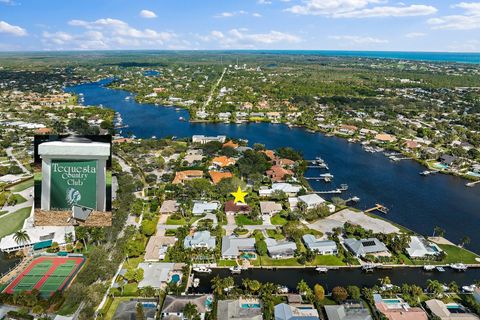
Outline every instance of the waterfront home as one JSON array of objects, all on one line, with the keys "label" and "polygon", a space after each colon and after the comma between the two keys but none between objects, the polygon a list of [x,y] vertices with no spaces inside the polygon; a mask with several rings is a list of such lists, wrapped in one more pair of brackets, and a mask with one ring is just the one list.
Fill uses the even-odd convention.
[{"label": "waterfront home", "polygon": [[250,112],[250,117],[257,118],[261,118],[265,117],[265,113],[261,112],[252,112],[251,114]]},{"label": "waterfront home", "polygon": [[304,243],[307,248],[316,253],[322,255],[335,255],[339,252],[338,251],[337,245],[335,241],[327,240],[319,240],[316,238],[311,234],[305,234],[302,238]]},{"label": "waterfront home", "polygon": [[211,310],[211,308],[213,301],[213,297],[210,295],[191,295],[179,296],[167,295],[165,298],[162,309],[160,313],[160,319],[167,319],[176,320],[178,319],[185,320],[186,318],[183,313],[186,305],[189,304],[193,304],[200,316],[201,320],[205,319],[205,313]]},{"label": "waterfront home", "polygon": [[179,203],[175,200],[165,200],[162,204],[159,211],[162,214],[172,214],[178,211],[179,205]]},{"label": "waterfront home", "polygon": [[209,202],[202,202],[198,201],[200,202],[194,202],[192,213],[194,215],[202,215],[207,213],[211,213],[219,208],[220,204],[219,203],[215,201]]},{"label": "waterfront home", "polygon": [[192,142],[195,143],[204,144],[215,141],[220,142],[223,144],[225,142],[226,138],[226,136],[225,135],[211,136],[197,135],[193,135],[192,138]]},{"label": "waterfront home", "polygon": [[251,207],[247,204],[240,203],[236,203],[232,200],[228,200],[224,205],[224,210],[227,215],[232,215],[240,213],[241,214],[247,214],[251,212]]},{"label": "waterfront home", "polygon": [[304,204],[306,207],[306,209],[313,209],[318,207],[324,204],[325,202],[325,200],[323,198],[318,195],[314,193],[310,194],[301,196],[298,197],[299,202]]},{"label": "waterfront home", "polygon": [[275,158],[274,160],[274,164],[277,165],[284,167],[293,167],[295,165],[295,161],[289,159],[283,158]]},{"label": "waterfront home", "polygon": [[349,125],[343,124],[338,128],[338,132],[339,132],[346,135],[351,135],[355,134],[355,133],[358,129],[359,128],[353,125]]},{"label": "waterfront home", "polygon": [[389,320],[427,320],[428,318],[427,314],[421,308],[415,307],[411,307],[404,301],[400,298],[388,299],[384,299],[378,294],[374,294],[373,296],[376,309],[382,314]]},{"label": "waterfront home", "polygon": [[289,241],[278,241],[272,238],[266,238],[265,241],[267,246],[267,250],[270,257],[276,259],[283,259],[290,258],[294,257],[295,251],[297,248],[295,242]]},{"label": "waterfront home", "polygon": [[317,309],[313,305],[309,304],[290,304],[282,303],[274,306],[274,312],[275,320],[316,320],[320,319]]},{"label": "waterfront home", "polygon": [[302,187],[297,185],[293,185],[289,183],[273,183],[271,187],[272,188],[269,188],[261,187],[259,191],[259,196],[264,197],[268,197],[272,195],[273,193],[278,192],[282,192],[286,194],[287,196],[291,197],[296,196],[298,192],[302,189]]},{"label": "waterfront home", "polygon": [[360,135],[364,136],[369,135],[373,135],[373,136],[378,134],[378,131],[364,128],[362,128],[361,130],[360,128],[360,132],[359,130]]},{"label": "waterfront home", "polygon": [[244,112],[236,112],[235,115],[237,120],[244,120],[248,117],[248,113]]},{"label": "waterfront home", "polygon": [[169,237],[156,235],[150,237],[147,246],[146,245],[144,260],[147,261],[155,261],[160,260],[164,260],[169,247],[171,247],[176,243],[177,239],[174,237]]},{"label": "waterfront home", "polygon": [[[125,320],[136,319],[137,311],[137,305],[141,304],[143,308],[143,312],[145,319],[155,319],[157,311],[157,299],[140,298],[132,298],[125,301],[121,301],[116,309],[112,319],[119,320]],[[53,320],[73,320],[75,317],[61,316],[57,315]]]},{"label": "waterfront home", "polygon": [[172,183],[177,184],[184,183],[184,181],[196,179],[203,178],[203,171],[201,170],[187,170],[183,171],[179,171],[175,173],[175,177]]},{"label": "waterfront home", "polygon": [[184,242],[184,248],[193,248],[191,249],[199,248],[214,249],[216,244],[216,240],[215,237],[211,236],[210,232],[208,231],[199,231],[194,233],[192,234],[194,235],[189,235],[185,237]]},{"label": "waterfront home", "polygon": [[380,133],[380,134],[375,135],[375,140],[379,141],[380,142],[385,142],[387,143],[396,141],[396,137],[392,135],[384,133]]},{"label": "waterfront home", "polygon": [[286,180],[286,177],[290,177],[294,175],[294,173],[290,170],[277,165],[273,165],[270,169],[266,171],[266,174],[272,181],[277,182],[282,182]]},{"label": "waterfront home", "polygon": [[276,158],[275,153],[273,150],[265,150],[261,151],[263,153],[271,160],[273,161]]},{"label": "waterfront home", "polygon": [[266,115],[268,119],[274,122],[276,122],[280,121],[282,114],[279,112],[267,112]]},{"label": "waterfront home", "polygon": [[171,277],[171,276],[175,269],[181,270],[181,267],[180,267],[174,263],[152,262],[142,262],[137,266],[144,271],[144,277],[138,284],[138,288],[151,287],[158,289],[163,289],[167,284]]},{"label": "waterfront home", "polygon": [[411,236],[409,246],[406,250],[409,257],[414,258],[422,258],[426,256],[434,256],[440,254],[442,251],[439,246],[431,242],[427,241],[424,237],[418,236]]},{"label": "waterfront home", "polygon": [[211,170],[211,171],[208,172],[212,181],[215,185],[219,183],[222,179],[232,178],[233,176],[234,175],[230,172],[223,172]]},{"label": "waterfront home", "polygon": [[384,243],[375,238],[370,238],[358,240],[354,238],[348,238],[344,240],[344,243],[349,250],[357,257],[363,257],[367,255],[386,256],[390,255],[388,250]]},{"label": "waterfront home", "polygon": [[450,155],[446,154],[444,154],[440,156],[439,160],[443,165],[447,166],[451,166],[459,159],[455,156]]},{"label": "waterfront home", "polygon": [[212,160],[212,164],[217,167],[222,168],[232,165],[236,164],[236,160],[232,158],[224,156],[217,156],[219,157],[214,157]]},{"label": "waterfront home", "polygon": [[279,213],[282,209],[282,205],[273,201],[260,201],[260,210],[262,215],[265,215],[272,216],[277,213]]},{"label": "waterfront home", "polygon": [[231,113],[229,112],[220,112],[222,113],[218,113],[217,115],[219,119],[219,120],[224,121],[226,121],[230,119],[231,115]]},{"label": "waterfront home", "polygon": [[235,149],[239,147],[239,144],[236,143],[231,140],[229,140],[229,141],[223,144],[222,147],[223,148],[229,147]]},{"label": "waterfront home", "polygon": [[446,304],[438,299],[432,299],[425,302],[426,305],[432,314],[437,318],[441,320],[479,320],[480,318],[476,315],[470,312],[463,306],[459,304],[455,303],[450,303]]},{"label": "waterfront home", "polygon": [[223,236],[222,241],[221,253],[223,259],[235,259],[243,252],[255,252],[255,238],[238,238],[234,236]]},{"label": "waterfront home", "polygon": [[205,110],[200,110],[196,112],[196,118],[201,119],[206,119],[209,115],[209,113],[204,111]]},{"label": "waterfront home", "polygon": [[328,320],[372,320],[372,317],[368,309],[361,302],[355,303],[347,303],[349,302],[339,305],[328,305],[324,306],[327,316]]},{"label": "waterfront home", "polygon": [[419,145],[417,141],[411,140],[406,140],[404,144],[405,148],[410,150],[414,150],[420,147],[419,146]]},{"label": "waterfront home", "polygon": [[239,299],[235,300],[222,300],[218,301],[217,306],[217,319],[220,320],[226,319],[239,320],[263,320],[263,315],[261,305],[259,300],[252,302],[251,299],[247,301],[243,299]]},{"label": "waterfront home", "polygon": [[[28,240],[23,242],[17,242],[15,239],[15,233],[3,237],[0,241],[0,251],[6,252],[8,253],[21,250],[27,248],[33,248],[33,250],[37,250],[47,248],[51,246],[54,241],[61,246],[67,243],[65,239],[70,234],[75,241],[75,231],[74,226],[43,226],[33,227],[33,220],[24,222],[26,227],[21,230],[28,234]],[[27,219],[33,219],[32,217]]]}]

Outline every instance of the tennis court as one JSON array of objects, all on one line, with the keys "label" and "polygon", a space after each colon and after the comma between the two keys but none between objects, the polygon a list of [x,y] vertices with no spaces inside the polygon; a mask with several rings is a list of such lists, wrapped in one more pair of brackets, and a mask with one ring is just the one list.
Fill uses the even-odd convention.
[{"label": "tennis court", "polygon": [[24,269],[21,274],[14,279],[3,291],[10,294],[23,291],[30,291],[37,288],[43,296],[48,296],[59,290],[63,290],[70,282],[82,265],[84,261],[84,257],[48,257],[45,256],[36,258]]}]

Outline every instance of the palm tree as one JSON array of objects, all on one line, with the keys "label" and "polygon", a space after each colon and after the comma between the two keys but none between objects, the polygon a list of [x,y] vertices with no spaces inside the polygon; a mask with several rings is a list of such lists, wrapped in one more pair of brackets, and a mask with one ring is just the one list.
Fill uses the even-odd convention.
[{"label": "palm tree", "polygon": [[307,283],[302,279],[298,284],[297,286],[297,290],[298,290],[300,294],[305,295],[307,295],[311,290]]},{"label": "palm tree", "polygon": [[186,319],[191,320],[195,319],[198,314],[198,312],[196,306],[192,303],[190,302],[186,304],[184,308],[183,313]]},{"label": "palm tree", "polygon": [[443,294],[444,290],[442,285],[438,280],[434,280],[428,279],[427,282],[427,291],[431,293],[436,297],[440,296]]},{"label": "palm tree", "polygon": [[15,232],[13,236],[14,241],[19,245],[23,245],[29,242],[30,242],[30,238],[28,234],[25,230],[20,230],[16,232]]},{"label": "palm tree", "polygon": [[445,235],[445,230],[440,227],[436,226],[434,229],[433,236],[442,237]]},{"label": "palm tree", "polygon": [[463,246],[470,244],[471,240],[470,237],[466,236],[464,236],[461,241],[461,247],[465,247]]}]

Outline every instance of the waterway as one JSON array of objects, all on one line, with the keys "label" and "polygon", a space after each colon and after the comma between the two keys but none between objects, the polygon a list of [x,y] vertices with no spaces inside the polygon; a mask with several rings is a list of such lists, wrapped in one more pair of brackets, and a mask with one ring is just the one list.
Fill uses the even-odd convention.
[{"label": "waterway", "polygon": [[[426,168],[411,160],[393,162],[380,153],[366,153],[359,144],[349,143],[344,139],[309,132],[301,128],[290,128],[282,124],[259,123],[241,124],[227,124],[191,123],[187,121],[179,121],[179,117],[189,118],[188,112],[174,108],[139,103],[132,99],[124,100],[133,94],[126,91],[111,89],[104,87],[110,80],[103,80],[98,82],[82,84],[67,88],[66,91],[83,95],[85,105],[100,105],[111,108],[121,113],[123,120],[129,127],[124,130],[124,134],[132,133],[139,138],[175,136],[180,137],[189,137],[195,134],[214,135],[226,135],[231,137],[248,139],[250,144],[263,143],[269,148],[289,146],[301,151],[306,159],[312,159],[319,155],[327,162],[334,177],[331,183],[310,180],[312,187],[316,190],[333,190],[345,182],[350,188],[340,196],[344,198],[358,196],[361,200],[357,207],[364,209],[369,208],[379,203],[391,209],[385,217],[408,228],[425,235],[431,235],[435,226],[445,229],[447,238],[454,242],[458,243],[463,236],[471,237],[471,243],[468,247],[473,251],[480,252],[480,187],[469,188],[465,187],[465,180],[457,177],[439,174],[425,177],[418,174]],[[310,169],[305,176],[317,176],[320,172],[316,169]]]},{"label": "waterway", "polygon": [[17,263],[21,260],[17,258],[13,258],[7,259],[7,258],[4,253],[0,251],[0,274],[6,273],[7,272],[17,264]]},{"label": "waterway", "polygon": [[336,286],[342,286],[355,285],[361,287],[371,287],[375,285],[379,285],[381,279],[388,276],[394,285],[400,285],[404,283],[415,284],[425,288],[428,279],[437,280],[445,284],[455,281],[459,286],[470,285],[480,278],[480,268],[470,269],[465,272],[457,272],[447,268],[445,272],[427,272],[420,268],[398,268],[387,270],[376,270],[371,273],[362,272],[360,268],[352,269],[346,269],[330,270],[326,273],[321,274],[311,268],[307,269],[279,269],[275,270],[259,269],[251,269],[244,271],[240,274],[232,275],[228,269],[213,269],[212,273],[208,274],[203,273],[199,274],[195,273],[195,277],[200,279],[200,285],[196,288],[192,288],[193,292],[206,293],[211,292],[211,279],[218,275],[222,278],[232,276],[236,285],[241,286],[244,278],[261,281],[263,283],[269,282],[288,287],[290,291],[295,290],[299,281],[303,279],[312,287],[317,283],[323,285],[328,293],[331,289]]}]

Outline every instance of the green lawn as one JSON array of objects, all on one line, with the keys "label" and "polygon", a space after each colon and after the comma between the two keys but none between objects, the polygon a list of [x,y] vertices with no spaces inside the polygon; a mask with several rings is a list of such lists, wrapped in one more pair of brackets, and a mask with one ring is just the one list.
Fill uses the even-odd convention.
[{"label": "green lawn", "polygon": [[104,317],[105,320],[110,320],[112,319],[114,315],[116,310],[121,302],[127,301],[131,301],[129,300],[133,298],[131,297],[115,297],[109,308]]},{"label": "green lawn", "polygon": [[127,269],[132,268],[137,268],[140,262],[141,263],[143,260],[143,256],[139,256],[141,257],[131,258],[130,258],[124,263],[123,268]]},{"label": "green lawn", "polygon": [[266,255],[267,256],[260,256],[255,260],[251,261],[253,265],[258,266],[262,265],[265,266],[300,266],[296,258],[282,259],[273,259]]},{"label": "green lawn", "polygon": [[274,225],[282,225],[282,226],[286,224],[287,222],[288,221],[279,214],[275,214],[271,219],[271,223]]},{"label": "green lawn", "polygon": [[12,192],[19,192],[24,190],[28,188],[33,186],[33,179],[29,179],[29,180],[24,181],[11,187],[10,190]]},{"label": "green lawn", "polygon": [[441,263],[456,263],[460,262],[465,263],[478,263],[480,262],[475,259],[479,257],[479,256],[462,248],[452,245],[445,245],[439,244],[439,247],[443,250],[444,250],[447,255],[443,262]]},{"label": "green lawn", "polygon": [[248,216],[244,215],[236,215],[235,217],[235,221],[237,225],[262,225],[263,221],[259,220],[258,221],[250,219]]},{"label": "green lawn", "polygon": [[315,265],[330,266],[344,266],[345,264],[339,257],[332,255],[317,255],[313,262],[309,263],[308,264],[308,261],[306,265],[317,266]]},{"label": "green lawn", "polygon": [[27,207],[19,210],[10,214],[6,216],[0,217],[0,238],[13,233],[18,230],[20,230],[23,226],[24,220],[30,216],[31,211],[31,207]]},{"label": "green lawn", "polygon": [[23,203],[27,201],[27,199],[25,199],[22,195],[18,194],[13,194],[10,196],[14,199],[16,199],[16,204],[20,204]]},{"label": "green lawn", "polygon": [[281,232],[277,232],[277,230],[269,229],[266,231],[268,236],[275,239],[276,240],[281,240],[285,239],[285,237]]},{"label": "green lawn", "polygon": [[218,266],[229,267],[238,265],[237,264],[235,260],[219,260],[217,263]]},{"label": "green lawn", "polygon": [[186,223],[185,217],[184,219],[182,216],[182,218],[178,220],[172,219],[172,218],[170,215],[167,219],[166,224],[169,225],[185,225]]}]

